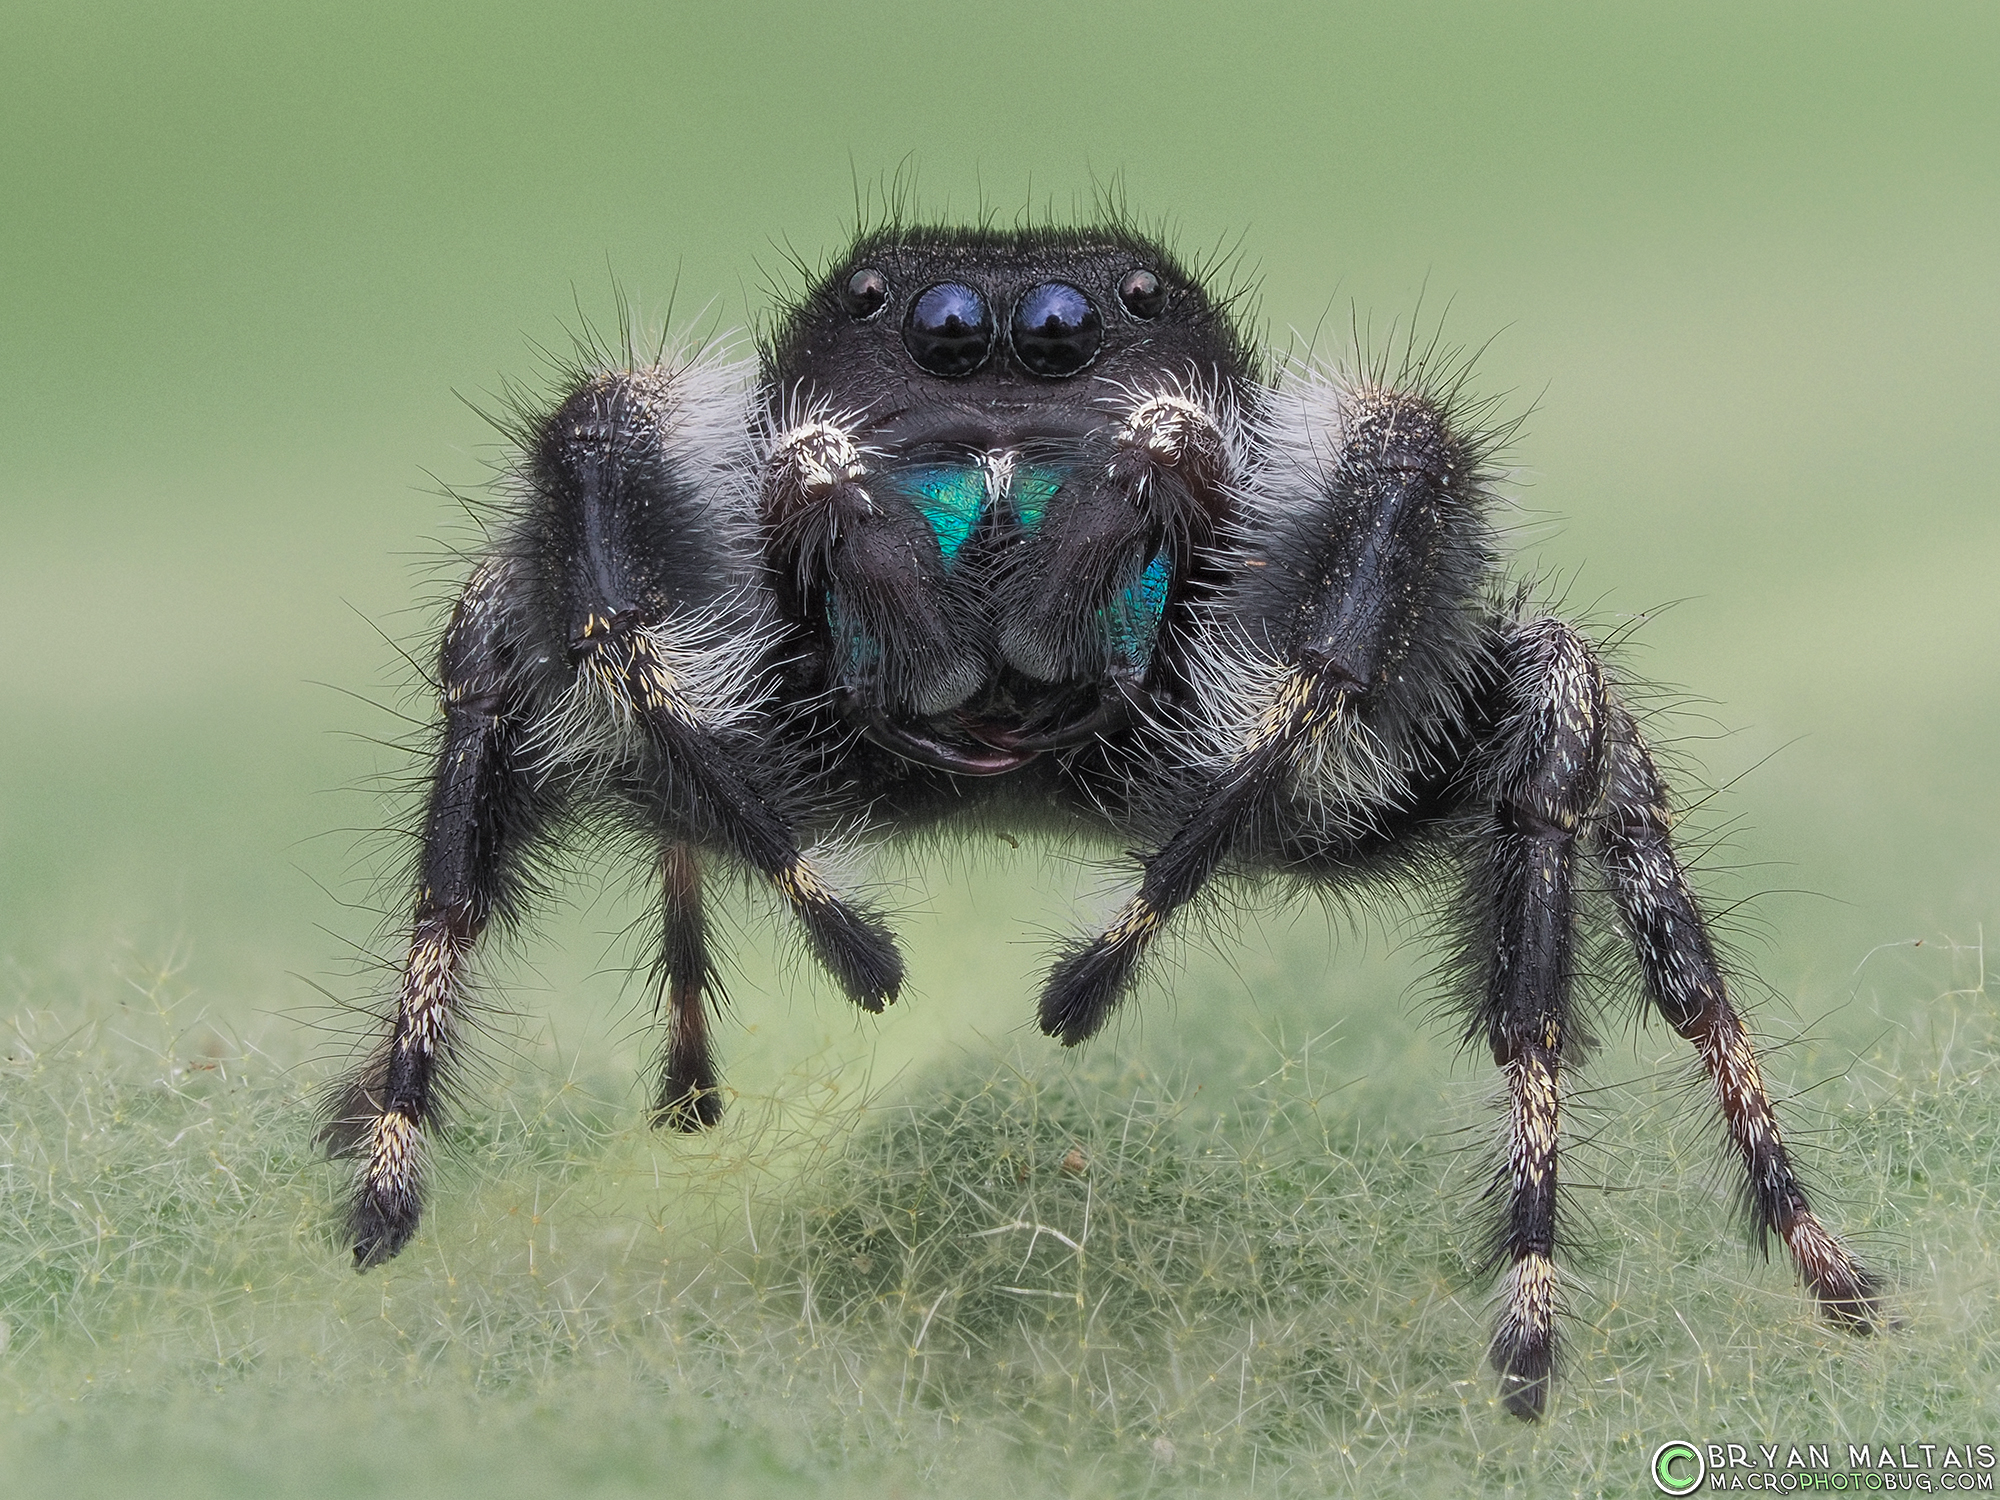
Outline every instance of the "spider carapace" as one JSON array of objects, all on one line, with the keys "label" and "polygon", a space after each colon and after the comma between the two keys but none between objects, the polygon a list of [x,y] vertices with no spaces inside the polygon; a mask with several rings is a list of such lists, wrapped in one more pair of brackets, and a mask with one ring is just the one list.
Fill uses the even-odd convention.
[{"label": "spider carapace", "polygon": [[1489,1352],[1508,1408],[1529,1417],[1544,1409],[1557,1339],[1558,1114],[1581,1044],[1574,956],[1580,883],[1606,888],[1651,1004],[1695,1049],[1744,1170],[1755,1231],[1780,1238],[1827,1316],[1860,1331],[1879,1321],[1877,1285],[1808,1207],[1702,917],[1671,846],[1667,789],[1589,639],[1506,582],[1491,520],[1495,430],[1462,394],[1462,363],[1414,355],[1352,371],[1253,352],[1220,293],[1149,237],[1118,226],[1064,230],[889,229],[867,234],[778,317],[753,361],[712,342],[672,356],[580,365],[559,404],[519,412],[499,516],[438,647],[442,722],[415,886],[413,928],[389,1036],[336,1100],[329,1138],[357,1157],[353,1254],[364,1269],[400,1251],[419,1223],[425,1133],[433,1128],[472,951],[487,925],[519,915],[540,852],[614,827],[658,852],[666,1040],[657,1118],[687,1130],[713,1123],[722,1103],[707,1023],[715,976],[703,910],[703,871],[743,870],[772,887],[829,973],[868,1011],[895,998],[904,968],[887,923],[820,873],[808,851],[828,835],[891,835],[984,816],[1141,848],[1135,891],[1102,932],[1059,956],[1041,993],[1041,1026],[1068,1046],[1092,1036],[1137,977],[1150,945],[1213,879],[1397,883],[1429,895],[1452,930],[1469,1037],[1489,1047],[1506,1080],[1504,1147],[1492,1189],[1500,1308]]}]

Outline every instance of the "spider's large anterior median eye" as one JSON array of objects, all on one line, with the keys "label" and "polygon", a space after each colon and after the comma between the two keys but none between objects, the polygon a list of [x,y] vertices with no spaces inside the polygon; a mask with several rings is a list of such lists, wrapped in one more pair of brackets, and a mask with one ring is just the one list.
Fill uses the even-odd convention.
[{"label": "spider's large anterior median eye", "polygon": [[1101,315],[1085,293],[1071,284],[1049,281],[1030,288],[1018,299],[1010,324],[1010,338],[1018,360],[1032,374],[1052,378],[1071,376],[1090,364],[1100,349],[1103,329]]},{"label": "spider's large anterior median eye", "polygon": [[1135,268],[1124,275],[1119,284],[1118,291],[1121,302],[1130,315],[1139,320],[1153,320],[1163,311],[1167,300],[1167,290],[1155,273],[1143,268]]},{"label": "spider's large anterior median eye", "polygon": [[858,321],[868,320],[880,312],[888,300],[889,284],[884,272],[872,267],[863,267],[853,272],[842,291],[842,302],[849,315]]},{"label": "spider's large anterior median eye", "polygon": [[991,354],[994,330],[991,312],[983,295],[965,284],[948,282],[927,287],[912,301],[903,331],[903,343],[918,365],[929,372],[948,377],[967,376],[982,366]]}]

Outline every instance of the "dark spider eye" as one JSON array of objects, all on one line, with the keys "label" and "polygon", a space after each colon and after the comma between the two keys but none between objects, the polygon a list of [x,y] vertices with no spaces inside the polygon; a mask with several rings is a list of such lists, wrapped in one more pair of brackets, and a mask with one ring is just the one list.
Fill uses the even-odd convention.
[{"label": "dark spider eye", "polygon": [[881,311],[888,299],[889,288],[887,278],[878,268],[866,267],[854,271],[848,280],[842,294],[842,301],[850,316],[859,321],[871,318]]},{"label": "dark spider eye", "polygon": [[1143,268],[1135,268],[1124,275],[1119,284],[1118,293],[1124,308],[1136,319],[1150,320],[1158,316],[1165,306],[1167,299],[1167,290],[1155,274]]},{"label": "dark spider eye", "polygon": [[986,300],[977,290],[960,283],[941,283],[925,289],[912,301],[903,331],[904,344],[919,367],[941,376],[956,377],[970,374],[984,364],[990,355],[994,333],[992,316]]},{"label": "dark spider eye", "polygon": [[1055,378],[1071,376],[1092,363],[1102,342],[1102,318],[1088,296],[1074,285],[1050,281],[1031,288],[1018,299],[1010,324],[1010,336],[1015,353],[1024,367],[1034,375]]}]

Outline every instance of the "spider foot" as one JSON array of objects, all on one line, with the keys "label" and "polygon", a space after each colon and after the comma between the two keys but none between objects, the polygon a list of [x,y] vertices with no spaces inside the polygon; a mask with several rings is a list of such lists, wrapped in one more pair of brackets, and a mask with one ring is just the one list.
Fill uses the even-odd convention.
[{"label": "spider foot", "polygon": [[418,1122],[398,1109],[389,1109],[377,1116],[369,1133],[366,1160],[351,1211],[350,1224],[356,1270],[365,1271],[396,1256],[414,1235],[421,1216],[422,1145]]},{"label": "spider foot", "polygon": [[1822,1224],[1809,1209],[1798,1213],[1781,1233],[1807,1287],[1813,1293],[1823,1317],[1833,1326],[1858,1336],[1893,1330],[1899,1323],[1884,1307],[1884,1288]]},{"label": "spider foot", "polygon": [[1161,917],[1144,895],[1133,896],[1109,928],[1100,937],[1065,954],[1050,971],[1040,1002],[1040,1024],[1045,1034],[1058,1038],[1065,1046],[1077,1046],[1099,1030],[1115,1004],[1134,977],[1148,940],[1161,923]]},{"label": "spider foot", "polygon": [[1489,1360],[1500,1377],[1500,1397],[1510,1414],[1527,1421],[1539,1420],[1544,1413],[1555,1360],[1555,1320],[1559,1307],[1556,1272],[1552,1261],[1545,1255],[1529,1254],[1516,1261],[1509,1271],[1503,1299],[1503,1309],[1489,1351]]},{"label": "spider foot", "polygon": [[[651,1122],[655,1128],[667,1128],[690,1133],[709,1128],[720,1122],[725,1107],[718,1072],[704,1032],[685,1024],[677,1027],[669,1043],[660,1087]],[[690,1005],[676,996],[676,1017],[699,1016],[700,997],[698,991]]]},{"label": "spider foot", "polygon": [[877,1014],[897,998],[904,975],[904,963],[892,933],[878,917],[840,898],[806,858],[795,857],[772,877],[804,928],[815,955],[859,1008]]},{"label": "spider foot", "polygon": [[692,1084],[676,1088],[676,1081],[670,1078],[654,1111],[651,1122],[656,1127],[691,1133],[711,1128],[720,1122],[724,1111],[724,1105],[720,1089],[713,1086],[703,1087]]},{"label": "spider foot", "polygon": [[710,1048],[701,1013],[702,995],[698,989],[690,998],[676,992],[673,998],[674,1021],[651,1121],[654,1128],[666,1128],[693,1133],[716,1125],[722,1117],[724,1106],[719,1071]]}]

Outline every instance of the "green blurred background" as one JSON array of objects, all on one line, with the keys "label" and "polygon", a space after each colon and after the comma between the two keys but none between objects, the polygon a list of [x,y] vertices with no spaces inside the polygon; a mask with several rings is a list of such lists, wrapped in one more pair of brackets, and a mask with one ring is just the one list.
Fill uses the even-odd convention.
[{"label": "green blurred background", "polygon": [[[536,383],[581,316],[612,323],[614,280],[646,316],[748,323],[794,251],[811,262],[838,249],[863,196],[901,172],[936,217],[1072,210],[1115,177],[1139,216],[1171,218],[1186,248],[1239,247],[1272,335],[1342,348],[1357,316],[1379,332],[1421,316],[1482,353],[1475,384],[1529,415],[1515,451],[1523,566],[1608,630],[1644,613],[1629,664],[1703,701],[1671,724],[1728,841],[1709,858],[1722,899],[1765,893],[1735,916],[1761,974],[1787,998],[1772,1026],[1813,1025],[1845,1047],[1916,1020],[1965,967],[1881,944],[1974,945],[1999,910],[1999,511],[1991,442],[2000,391],[2000,11],[1989,5],[982,4],[333,6],[10,4],[0,9],[0,944],[16,1005],[55,1009],[167,964],[209,1017],[289,1063],[332,1053],[320,990],[367,998],[344,957],[373,934],[364,830],[390,818],[376,779],[401,764],[379,746],[409,675],[389,642],[421,640],[439,541],[463,532],[436,484],[479,485],[493,436],[468,406],[512,376]],[[1025,1022],[1039,954],[1099,872],[1029,854],[898,869],[916,976],[909,1004],[864,1027],[809,978],[787,979],[747,952],[725,1048],[750,1075],[833,1040],[875,1074]],[[1454,1060],[1449,1040],[1401,1016],[1425,948],[1390,931],[1331,932],[1313,907],[1191,952],[1175,1003],[1157,986],[1111,1046],[1172,1047],[1176,1011],[1201,1031],[1340,1029],[1351,1060],[1419,1130]],[[617,934],[632,909],[584,884],[515,969],[512,994],[556,1051],[606,1069],[640,1055]]]}]

